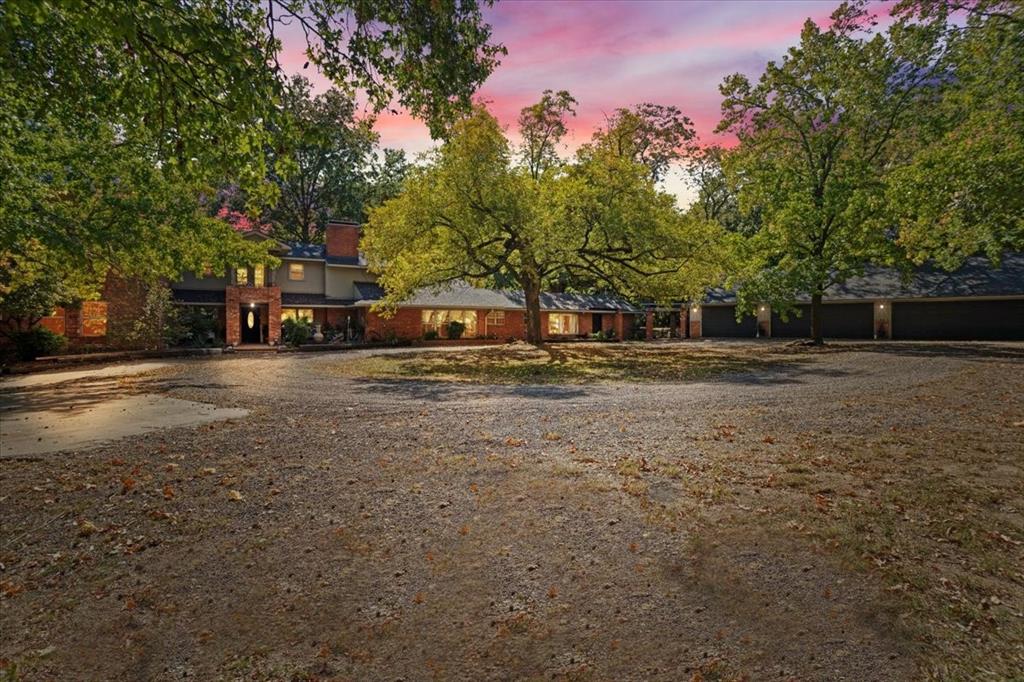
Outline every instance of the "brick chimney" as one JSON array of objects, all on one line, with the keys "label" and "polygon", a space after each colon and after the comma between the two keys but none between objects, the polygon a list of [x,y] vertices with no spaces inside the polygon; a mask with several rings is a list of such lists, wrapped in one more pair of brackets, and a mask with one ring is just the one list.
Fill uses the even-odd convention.
[{"label": "brick chimney", "polygon": [[342,257],[357,258],[360,233],[360,226],[352,221],[332,220],[326,224],[326,253],[328,257]]}]

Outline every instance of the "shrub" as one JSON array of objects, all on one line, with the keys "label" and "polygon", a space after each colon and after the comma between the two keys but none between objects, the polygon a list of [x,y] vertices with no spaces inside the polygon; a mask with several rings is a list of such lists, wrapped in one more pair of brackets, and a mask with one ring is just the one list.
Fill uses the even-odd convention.
[{"label": "shrub", "polygon": [[218,328],[219,324],[217,313],[211,309],[198,306],[186,306],[180,316],[179,321],[182,331],[180,336],[176,341],[176,345],[199,347],[217,345],[219,338]]},{"label": "shrub", "polygon": [[450,320],[447,325],[447,335],[449,339],[460,339],[465,331],[465,324],[457,320]]},{"label": "shrub", "polygon": [[308,341],[312,333],[312,329],[309,321],[304,317],[299,319],[286,319],[282,325],[282,336],[285,343],[290,346],[297,347]]},{"label": "shrub", "polygon": [[431,329],[424,332],[423,337],[424,340],[435,340],[439,338],[438,330]]},{"label": "shrub", "polygon": [[57,354],[65,349],[67,341],[65,337],[42,327],[34,327],[26,331],[14,332],[10,337],[13,343],[17,357],[21,360],[33,360],[38,357]]}]

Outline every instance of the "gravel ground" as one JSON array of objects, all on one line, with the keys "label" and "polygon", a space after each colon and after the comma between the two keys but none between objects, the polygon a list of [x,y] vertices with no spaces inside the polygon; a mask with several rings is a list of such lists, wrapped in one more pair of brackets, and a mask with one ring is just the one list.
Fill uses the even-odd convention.
[{"label": "gravel ground", "polygon": [[[121,380],[121,389],[250,410],[242,419],[151,433],[94,448],[4,461],[0,477],[2,634],[0,653],[26,679],[690,679],[913,680],[931,656],[884,582],[807,537],[799,522],[769,513],[785,504],[826,513],[837,489],[772,484],[790,471],[776,460],[758,459],[758,469],[730,470],[730,458],[799,448],[809,433],[834,446],[877,429],[938,428],[950,418],[918,395],[958,397],[967,381],[992,395],[992,408],[1014,404],[1000,419],[1020,421],[1020,396],[1024,345],[844,345],[818,352],[762,343],[779,361],[768,369],[688,383],[487,386],[454,383],[339,378],[334,369],[354,354],[259,354],[169,361],[167,368]],[[1017,453],[1002,475],[1020,490],[1021,450],[1000,431],[1000,453]],[[1019,496],[1011,504],[1012,539],[1021,534]],[[902,407],[878,413],[880,396]]]}]

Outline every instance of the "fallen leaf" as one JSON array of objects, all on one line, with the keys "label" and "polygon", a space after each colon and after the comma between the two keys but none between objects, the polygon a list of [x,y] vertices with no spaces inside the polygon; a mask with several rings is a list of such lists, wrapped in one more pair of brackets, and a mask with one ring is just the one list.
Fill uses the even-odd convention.
[{"label": "fallen leaf", "polygon": [[130,477],[124,477],[121,479],[122,485],[122,489],[120,493],[125,494],[132,490],[135,487],[136,483],[134,479]]},{"label": "fallen leaf", "polygon": [[548,591],[547,595],[549,599],[555,599],[558,595],[558,590],[555,586],[551,586]]},{"label": "fallen leaf", "polygon": [[91,535],[99,531],[99,528],[91,522],[87,520],[82,520],[78,522],[78,535],[83,537]]},{"label": "fallen leaf", "polygon": [[234,501],[240,501],[244,499],[243,495],[240,491],[236,490],[229,490],[227,495],[229,500]]},{"label": "fallen leaf", "polygon": [[162,490],[163,495],[166,500],[170,500],[175,497],[175,493],[173,489],[170,484],[165,484]]},{"label": "fallen leaf", "polygon": [[417,592],[413,599],[413,603],[418,604],[424,603],[425,599],[423,592]]},{"label": "fallen leaf", "polygon": [[561,440],[562,436],[560,434],[553,432],[546,432],[543,436],[544,440],[551,441],[557,441]]}]

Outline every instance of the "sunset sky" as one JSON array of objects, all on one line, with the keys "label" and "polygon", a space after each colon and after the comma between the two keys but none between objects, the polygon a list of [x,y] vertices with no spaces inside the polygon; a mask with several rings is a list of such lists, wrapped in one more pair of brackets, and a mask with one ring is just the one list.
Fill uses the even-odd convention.
[{"label": "sunset sky", "polygon": [[[768,60],[780,58],[798,40],[802,23],[809,17],[824,25],[840,0],[656,1],[606,1],[506,0],[485,11],[485,18],[493,26],[493,40],[504,44],[509,52],[478,94],[514,135],[514,123],[520,108],[536,101],[544,89],[566,89],[580,102],[567,144],[568,152],[587,140],[606,115],[616,108],[647,101],[677,106],[693,120],[701,140],[729,143],[730,139],[714,136],[722,99],[717,88],[725,75],[739,71],[756,78]],[[412,156],[434,144],[423,124],[406,115],[381,114],[376,125],[383,146],[402,148]],[[679,171],[666,181],[666,189],[675,193],[685,206],[692,198]],[[872,11],[884,16],[889,12],[880,1]]]}]

